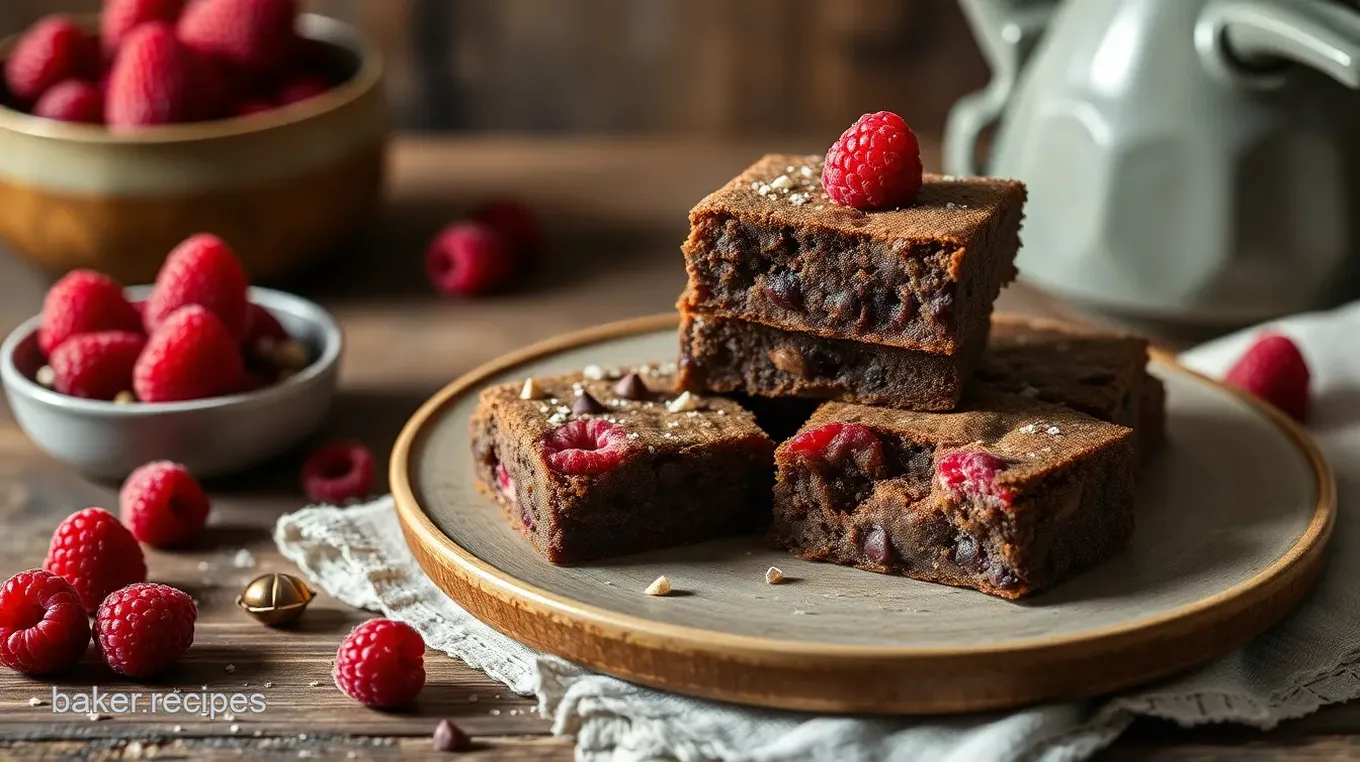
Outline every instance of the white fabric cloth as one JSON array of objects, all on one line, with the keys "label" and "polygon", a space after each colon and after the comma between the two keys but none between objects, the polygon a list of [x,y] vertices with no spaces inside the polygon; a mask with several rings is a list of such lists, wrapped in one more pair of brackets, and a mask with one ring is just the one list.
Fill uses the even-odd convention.
[{"label": "white fabric cloth", "polygon": [[[923,760],[1068,762],[1087,758],[1116,739],[1137,714],[1162,717],[1187,726],[1230,721],[1263,729],[1360,695],[1360,584],[1360,522],[1352,514],[1360,505],[1360,354],[1352,348],[1360,329],[1360,304],[1334,312],[1297,316],[1272,325],[1299,342],[1313,370],[1315,401],[1311,428],[1337,470],[1341,511],[1327,568],[1317,590],[1286,621],[1243,648],[1188,674],[1107,700],[1036,707],[1014,712],[951,718],[843,718],[751,709],[672,695],[597,674],[530,649],[488,628],[454,604],[423,574],[405,546],[389,498],[353,508],[313,507],[280,518],[274,535],[280,550],[322,589],[352,605],[410,623],[423,634],[428,645],[484,671],[519,694],[537,696],[541,713],[553,719],[554,732],[576,736],[577,758],[586,762],[625,762],[649,760],[775,762],[798,760],[853,762]],[[1182,358],[1190,367],[1220,376],[1260,329],[1252,329],[1193,350]]]}]

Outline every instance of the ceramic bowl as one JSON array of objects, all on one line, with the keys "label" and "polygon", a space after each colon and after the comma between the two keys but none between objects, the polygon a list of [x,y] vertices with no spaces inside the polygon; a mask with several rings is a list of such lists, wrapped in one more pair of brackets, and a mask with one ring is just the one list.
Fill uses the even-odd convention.
[{"label": "ceramic bowl", "polygon": [[[0,344],[0,376],[11,410],[20,427],[38,447],[83,472],[99,478],[120,479],[145,462],[166,459],[184,463],[195,476],[210,477],[238,472],[283,452],[313,432],[323,420],[334,399],[343,338],[338,326],[324,308],[299,297],[271,289],[251,288],[250,299],[271,312],[292,335],[307,346],[314,361],[302,371],[270,387],[249,393],[176,403],[124,404],[69,397],[40,386],[34,379],[44,360],[36,344],[37,316],[25,321]],[[127,289],[129,299],[144,299],[150,287],[142,286]]]},{"label": "ceramic bowl", "polygon": [[[302,15],[298,27],[304,37],[325,43],[335,68],[351,75],[342,85],[318,97],[262,114],[207,122],[160,126],[129,133],[114,133],[100,126],[56,122],[0,107],[0,238],[22,257],[44,269],[58,273],[78,267],[100,270],[125,283],[149,282],[173,245],[198,232],[214,232],[232,244],[254,280],[280,277],[321,256],[366,220],[380,196],[390,124],[382,87],[383,63],[380,53],[353,28],[327,17]],[[0,43],[0,64],[15,44],[12,38]]]}]

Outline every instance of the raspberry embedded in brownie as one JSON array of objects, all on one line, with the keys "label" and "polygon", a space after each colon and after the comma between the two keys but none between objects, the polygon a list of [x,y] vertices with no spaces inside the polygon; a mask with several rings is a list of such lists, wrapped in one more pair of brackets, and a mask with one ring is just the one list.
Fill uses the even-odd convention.
[{"label": "raspberry embedded in brownie", "polygon": [[693,542],[756,528],[768,522],[774,444],[747,410],[728,399],[675,391],[673,366],[607,370],[591,366],[585,372],[503,384],[483,390],[470,426],[479,489],[502,505],[512,526],[526,536],[537,551],[554,563],[575,563]]},{"label": "raspberry embedded in brownie", "polygon": [[1044,590],[1113,555],[1126,545],[1133,527],[1133,456],[1130,430],[1054,405],[1013,395],[986,395],[948,413],[912,412],[834,402],[823,404],[797,435],[777,448],[772,538],[797,556],[974,589],[1011,599]]},{"label": "raspberry embedded in brownie", "polygon": [[1001,286],[1013,279],[1025,191],[1019,182],[986,178],[955,178],[927,173],[914,203],[900,208],[865,212],[832,203],[820,186],[821,156],[770,154],[700,202],[690,213],[691,232],[682,247],[690,280],[679,306],[689,312],[743,319],[793,331],[947,355],[957,355],[986,334],[988,318]]}]

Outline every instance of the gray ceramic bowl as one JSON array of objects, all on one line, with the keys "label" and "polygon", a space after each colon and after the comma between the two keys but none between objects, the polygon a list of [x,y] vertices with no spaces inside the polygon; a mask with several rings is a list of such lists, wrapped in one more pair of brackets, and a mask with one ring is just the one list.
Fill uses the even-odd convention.
[{"label": "gray ceramic bowl", "polygon": [[[275,385],[250,393],[176,403],[120,404],[69,397],[44,388],[33,379],[44,362],[36,344],[37,316],[17,327],[0,346],[0,377],[11,409],[21,428],[38,447],[91,476],[120,479],[145,462],[167,459],[182,463],[199,478],[234,473],[281,453],[313,432],[324,418],[334,400],[343,336],[331,316],[318,305],[293,295],[269,289],[251,288],[250,299],[270,311],[294,337],[306,344],[315,360],[301,372]],[[130,299],[144,299],[150,287],[142,286],[126,289]]]}]

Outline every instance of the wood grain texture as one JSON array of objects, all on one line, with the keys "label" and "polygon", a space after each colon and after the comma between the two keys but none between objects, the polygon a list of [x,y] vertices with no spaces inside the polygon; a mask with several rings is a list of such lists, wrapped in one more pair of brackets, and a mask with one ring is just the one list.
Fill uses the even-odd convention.
[{"label": "wood grain texture", "polygon": [[[570,568],[549,566],[503,524],[500,508],[490,505],[471,484],[472,462],[465,432],[477,392],[489,383],[554,373],[590,362],[624,368],[673,355],[676,316],[664,315],[605,325],[556,338],[490,363],[453,382],[416,413],[394,446],[389,479],[408,541],[425,571],[464,608],[514,638],[607,673],[673,691],[732,702],[815,711],[866,713],[953,713],[1091,696],[1153,680],[1230,651],[1274,623],[1308,591],[1320,572],[1335,513],[1334,478],[1325,460],[1298,427],[1272,409],[1158,356],[1158,373],[1169,385],[1169,439],[1159,465],[1142,476],[1138,531],[1129,550],[1047,594],[1018,605],[966,591],[792,559],[766,548],[760,537],[734,538]],[[639,594],[649,581],[664,573],[685,595],[668,602]],[[776,563],[799,581],[776,589],[760,585],[763,570]],[[1217,566],[1204,570],[1201,537],[1223,536]],[[1270,481],[1242,482],[1241,473],[1271,473]],[[1196,460],[1212,449],[1226,451],[1220,461]],[[1247,538],[1270,537],[1257,547]]]},{"label": "wood grain texture", "polygon": [[[332,263],[288,284],[291,289],[321,302],[337,315],[348,337],[341,396],[328,427],[317,437],[354,436],[366,441],[381,462],[409,415],[449,380],[515,348],[574,329],[670,308],[683,281],[678,266],[688,207],[766,150],[815,151],[820,141],[766,140],[744,143],[672,140],[417,140],[400,139],[389,159],[391,178],[387,202],[375,225],[341,247]],[[230,722],[200,723],[188,739],[173,739],[173,719],[58,723],[44,713],[19,714],[46,685],[0,670],[0,759],[120,759],[132,757],[130,743],[164,740],[162,758],[283,760],[308,755],[363,759],[436,759],[428,741],[435,717],[382,714],[330,699],[325,712],[306,710],[324,692],[326,664],[346,629],[366,617],[323,597],[310,613],[323,615],[300,635],[260,629],[230,604],[237,591],[230,576],[199,572],[200,560],[219,568],[239,546],[253,550],[258,565],[232,574],[293,569],[272,551],[269,533],[277,516],[304,503],[295,481],[299,452],[237,480],[207,485],[216,502],[213,520],[217,544],[151,557],[154,578],[192,582],[214,602],[205,610],[197,641],[209,658],[170,683],[229,685],[220,657],[228,645],[243,682],[279,684],[277,706],[283,712],[283,694],[294,698],[306,726],[262,729],[261,738],[230,733]],[[551,245],[543,266],[512,293],[474,302],[440,300],[430,292],[421,272],[420,253],[428,235],[487,195],[509,193],[525,199],[543,214]],[[1355,759],[1360,742],[1360,705],[1340,705],[1266,732],[1234,727],[1183,730],[1163,722],[1139,721],[1107,756],[1120,760]],[[0,575],[39,564],[52,529],[64,515],[88,505],[112,506],[113,487],[87,481],[33,449],[0,403]],[[548,737],[548,723],[531,715],[532,702],[508,696],[503,687],[462,664],[430,654],[441,703],[463,724],[478,720],[479,759],[572,760],[571,741]],[[37,312],[48,279],[0,251],[0,332]],[[1070,319],[1073,311],[1021,283],[1002,294],[1001,307],[1011,311]],[[938,166],[936,148],[927,142],[927,166]],[[589,193],[583,192],[583,173],[589,172]],[[20,740],[23,733],[50,740]],[[242,652],[264,666],[251,667]],[[15,7],[0,2],[0,14]]]}]

